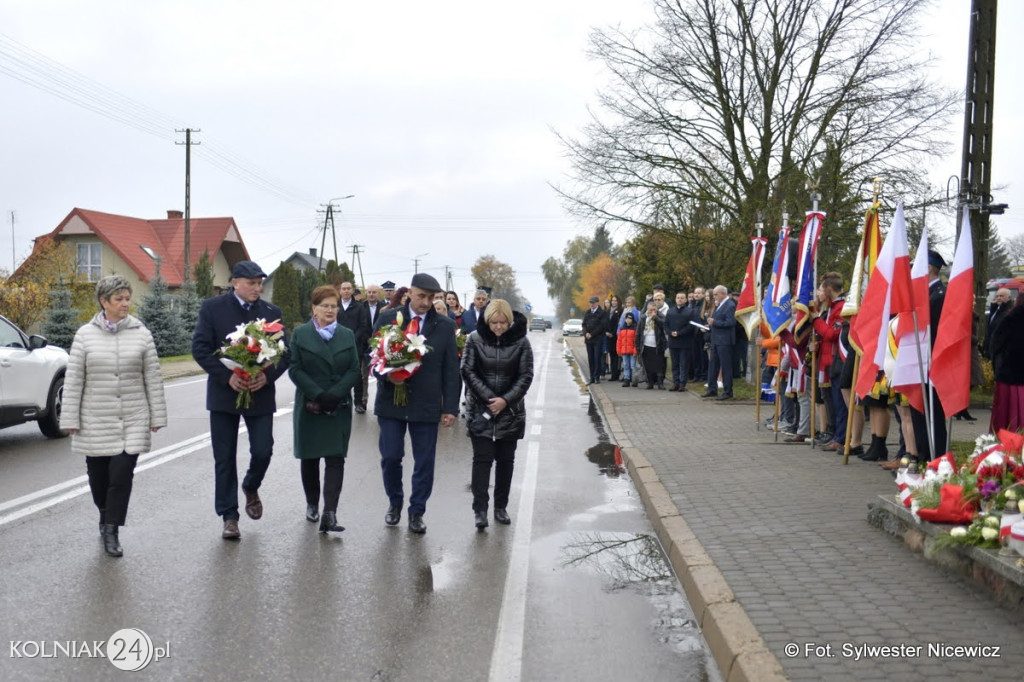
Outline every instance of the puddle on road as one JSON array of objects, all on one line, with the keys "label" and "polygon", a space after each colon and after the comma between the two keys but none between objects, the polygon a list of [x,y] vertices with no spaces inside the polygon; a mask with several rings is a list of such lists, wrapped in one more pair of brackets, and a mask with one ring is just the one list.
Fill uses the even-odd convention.
[{"label": "puddle on road", "polygon": [[600,473],[610,478],[617,478],[626,473],[618,446],[608,442],[600,442],[584,451],[588,460],[596,465]]},{"label": "puddle on road", "polygon": [[697,680],[721,680],[714,662],[705,646],[701,633],[689,604],[680,592],[673,572],[666,560],[659,542],[653,535],[640,533],[587,532],[569,534],[568,541],[561,547],[561,564],[564,570],[584,570],[603,578],[607,592],[627,591],[643,596],[651,605],[655,615],[650,625],[656,638],[691,663],[683,668],[698,672]]}]

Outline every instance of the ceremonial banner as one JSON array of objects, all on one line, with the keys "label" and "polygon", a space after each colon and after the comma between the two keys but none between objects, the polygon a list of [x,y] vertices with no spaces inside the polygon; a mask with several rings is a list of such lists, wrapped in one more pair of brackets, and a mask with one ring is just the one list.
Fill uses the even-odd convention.
[{"label": "ceremonial banner", "polygon": [[859,311],[860,305],[867,282],[875,266],[882,243],[879,226],[878,211],[880,204],[876,203],[866,212],[864,226],[861,237],[861,244],[856,257],[850,286],[841,313],[842,318],[852,317]]},{"label": "ceremonial banner", "polygon": [[879,371],[884,367],[885,356],[890,315],[893,310],[900,311],[908,309],[910,282],[910,269],[903,208],[901,203],[897,208],[892,225],[879,254],[878,260],[870,279],[857,316],[851,325],[850,342],[862,355],[858,375],[855,379],[855,388],[857,396],[862,399],[871,391]]},{"label": "ceremonial banner", "polygon": [[930,372],[931,381],[947,416],[968,409],[970,394],[971,325],[974,299],[973,284],[973,247],[969,212],[964,210],[961,231],[953,261],[937,331]]},{"label": "ceremonial banner", "polygon": [[792,318],[790,283],[788,275],[789,265],[789,241],[791,229],[788,225],[780,229],[778,242],[773,264],[770,280],[765,290],[762,309],[765,320],[773,337],[778,336],[779,332],[788,327]]},{"label": "ceremonial banner", "polygon": [[816,250],[825,214],[821,212],[808,211],[806,217],[804,227],[801,233],[801,243],[798,264],[797,285],[793,300],[794,318],[794,335],[798,341],[806,337],[811,330],[809,314],[812,303],[815,299],[816,284],[815,275]]},{"label": "ceremonial banner", "polygon": [[758,308],[758,302],[761,296],[761,274],[766,247],[767,239],[760,237],[751,237],[752,250],[738,300],[735,315],[737,322],[741,324],[746,331],[748,339],[754,339],[754,331],[760,324],[760,316]]},{"label": "ceremonial banner", "polygon": [[927,379],[931,353],[930,334],[930,311],[928,289],[928,233],[926,225],[923,230],[911,273],[911,283],[910,300],[913,310],[900,312],[896,335],[899,348],[890,382],[891,386],[907,397],[911,405],[921,413],[925,412],[922,381]]}]

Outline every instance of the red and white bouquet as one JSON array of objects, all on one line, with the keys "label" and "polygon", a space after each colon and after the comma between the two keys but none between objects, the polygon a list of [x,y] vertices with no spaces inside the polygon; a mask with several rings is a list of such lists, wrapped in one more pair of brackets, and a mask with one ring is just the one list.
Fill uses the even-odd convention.
[{"label": "red and white bouquet", "polygon": [[[382,376],[389,375],[403,382],[411,377],[422,367],[422,357],[431,350],[425,343],[425,336],[402,329],[403,319],[402,313],[399,311],[394,324],[382,326],[371,341],[372,348],[370,360],[371,370]],[[404,406],[408,401],[408,388],[404,383],[394,384],[393,405]]]},{"label": "red and white bouquet", "polygon": [[[269,323],[262,319],[237,325],[234,332],[227,335],[227,344],[219,349],[221,356],[220,361],[237,376],[248,381],[271,366],[276,366],[287,350],[283,340],[284,326],[277,320]],[[236,408],[247,409],[252,405],[252,393],[248,387],[239,392],[236,401]]]}]

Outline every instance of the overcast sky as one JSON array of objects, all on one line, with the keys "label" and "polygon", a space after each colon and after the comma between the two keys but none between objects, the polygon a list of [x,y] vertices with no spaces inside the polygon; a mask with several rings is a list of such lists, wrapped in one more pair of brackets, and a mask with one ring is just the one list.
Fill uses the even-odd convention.
[{"label": "overcast sky", "polygon": [[[352,244],[361,244],[364,281],[407,283],[418,256],[421,269],[443,279],[445,265],[452,268],[460,295],[474,288],[468,270],[479,255],[491,253],[516,268],[521,288],[539,313],[552,311],[539,265],[585,229],[568,217],[548,183],[560,183],[568,165],[551,129],[572,133],[585,123],[606,74],[585,55],[591,27],[620,23],[629,28],[650,20],[648,0],[522,0],[512,5],[451,0],[429,3],[247,2],[100,2],[9,0],[0,5],[0,211],[0,267],[7,269],[30,253],[32,238],[52,230],[74,207],[156,219],[184,204],[184,150],[173,128],[200,127],[192,159],[191,216],[234,216],[252,257],[269,270],[294,251],[320,246],[323,217],[315,211],[331,198],[356,195],[339,203],[337,240],[340,259],[350,261]],[[1024,2],[1000,5],[996,84],[994,184],[1008,186],[994,198],[1012,207],[997,223],[1003,236],[1024,233],[1024,125],[1018,79],[1010,67],[1024,63],[1021,42],[1010,30],[1024,26]],[[929,34],[921,46],[941,58],[943,79],[952,87],[964,87],[969,0],[941,0],[924,24]],[[77,73],[60,92],[103,113],[90,110],[21,81],[30,62],[50,75],[61,73],[33,52]],[[957,154],[931,170],[937,184],[958,173],[962,116],[949,131]]]}]

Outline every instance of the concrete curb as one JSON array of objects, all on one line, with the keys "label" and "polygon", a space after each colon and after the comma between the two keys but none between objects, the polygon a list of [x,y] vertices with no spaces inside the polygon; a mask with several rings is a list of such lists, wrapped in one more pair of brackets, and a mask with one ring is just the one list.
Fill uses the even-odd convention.
[{"label": "concrete curb", "polygon": [[[679,511],[652,465],[640,449],[632,445],[615,412],[614,404],[601,385],[589,386],[591,394],[601,411],[613,439],[619,445],[624,461],[644,504],[648,516],[691,605],[695,616],[723,678],[728,682],[786,680],[782,667],[736,599],[729,585]],[[580,361],[573,350],[573,357],[579,366]]]}]

